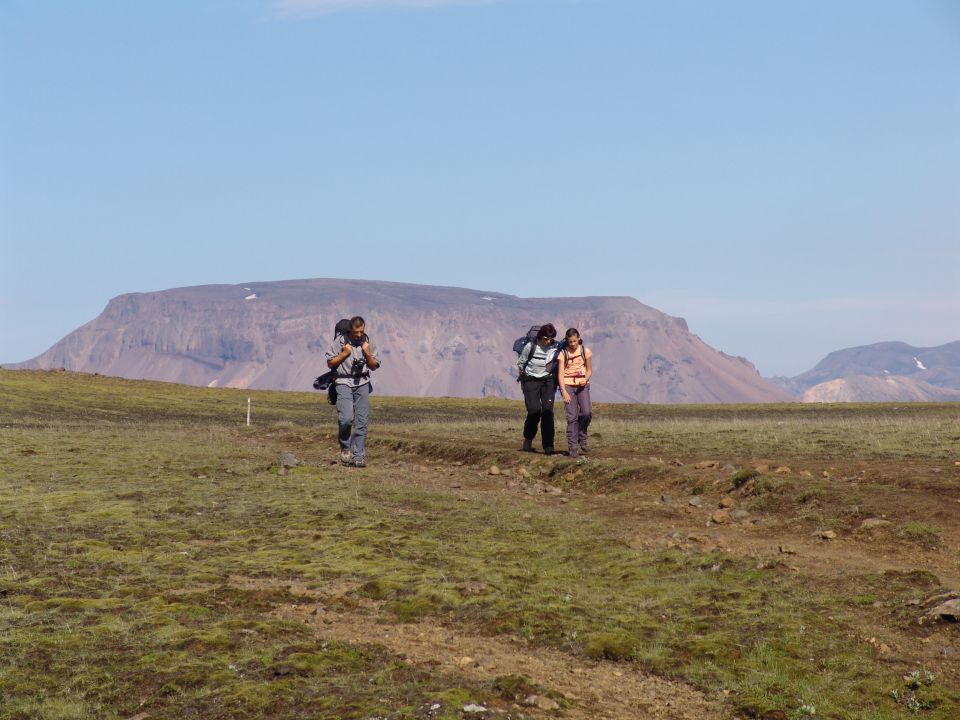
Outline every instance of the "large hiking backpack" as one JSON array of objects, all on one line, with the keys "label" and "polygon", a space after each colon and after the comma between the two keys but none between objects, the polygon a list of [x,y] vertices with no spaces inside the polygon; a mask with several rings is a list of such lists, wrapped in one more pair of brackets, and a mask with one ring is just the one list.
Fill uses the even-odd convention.
[{"label": "large hiking backpack", "polygon": [[[314,388],[321,391],[326,390],[328,394],[328,402],[332,405],[336,404],[337,393],[335,380],[336,378],[337,369],[331,369],[314,380],[313,385]],[[347,318],[342,318],[335,325],[334,340],[338,336],[347,337],[351,330],[350,320]]]}]

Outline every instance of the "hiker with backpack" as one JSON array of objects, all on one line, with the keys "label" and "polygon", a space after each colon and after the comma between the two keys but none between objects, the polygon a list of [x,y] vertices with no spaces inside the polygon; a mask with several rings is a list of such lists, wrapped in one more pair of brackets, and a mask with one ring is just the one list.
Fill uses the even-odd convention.
[{"label": "hiker with backpack", "polygon": [[589,450],[588,446],[587,431],[592,418],[592,410],[589,389],[589,383],[592,372],[592,352],[584,345],[577,328],[569,328],[565,334],[565,345],[557,357],[557,376],[560,392],[566,408],[568,452],[569,457],[576,457],[580,454],[586,455]]},{"label": "hiker with backpack", "polygon": [[554,453],[554,423],[553,406],[556,389],[555,368],[558,345],[555,340],[556,331],[553,325],[548,323],[532,330],[536,330],[536,336],[525,343],[517,360],[518,376],[521,386],[527,413],[523,431],[523,451],[533,452],[532,444],[539,425],[541,433],[541,440],[544,453],[549,455]]},{"label": "hiker with backpack", "polygon": [[343,321],[337,324],[337,333],[330,348],[326,354],[328,368],[335,373],[331,395],[335,397],[338,419],[340,458],[343,465],[361,467],[366,467],[365,445],[369,416],[369,395],[371,391],[370,372],[380,367],[375,347],[365,333],[365,322],[362,317],[356,316],[350,319],[348,328]]}]

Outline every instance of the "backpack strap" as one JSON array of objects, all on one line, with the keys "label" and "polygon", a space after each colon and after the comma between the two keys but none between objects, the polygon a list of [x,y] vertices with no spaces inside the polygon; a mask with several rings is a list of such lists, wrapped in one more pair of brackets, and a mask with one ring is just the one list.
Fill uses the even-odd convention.
[{"label": "backpack strap", "polygon": [[527,345],[530,349],[528,356],[521,369],[520,376],[526,375],[527,366],[528,367],[532,359],[532,357],[536,347],[536,340],[531,340]]}]

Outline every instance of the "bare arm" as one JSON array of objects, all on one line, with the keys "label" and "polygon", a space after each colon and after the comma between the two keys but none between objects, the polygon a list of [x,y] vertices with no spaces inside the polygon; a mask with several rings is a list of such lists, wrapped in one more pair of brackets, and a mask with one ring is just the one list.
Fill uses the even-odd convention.
[{"label": "bare arm", "polygon": [[564,403],[570,403],[570,397],[563,382],[563,375],[566,364],[565,354],[561,351],[558,351],[557,358],[557,381]]},{"label": "bare arm", "polygon": [[327,365],[329,369],[335,369],[350,356],[351,350],[350,345],[345,343],[340,353],[332,357],[327,359]]},{"label": "bare arm", "polygon": [[372,353],[370,347],[369,342],[365,342],[360,346],[368,367],[372,370],[376,370],[380,365],[380,364],[376,357]]},{"label": "bare arm", "polygon": [[593,355],[592,351],[585,350],[585,382],[588,384],[592,375],[592,359]]}]

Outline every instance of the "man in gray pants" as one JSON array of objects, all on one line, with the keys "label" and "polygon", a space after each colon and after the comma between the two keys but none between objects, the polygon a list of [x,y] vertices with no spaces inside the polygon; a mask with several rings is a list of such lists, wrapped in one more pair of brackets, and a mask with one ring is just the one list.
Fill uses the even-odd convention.
[{"label": "man in gray pants", "polygon": [[337,335],[326,355],[328,368],[336,371],[337,410],[341,461],[345,466],[366,467],[365,445],[369,416],[370,372],[377,369],[380,365],[376,350],[365,333],[365,321],[361,316],[354,316],[350,322],[350,331],[347,336]]}]

